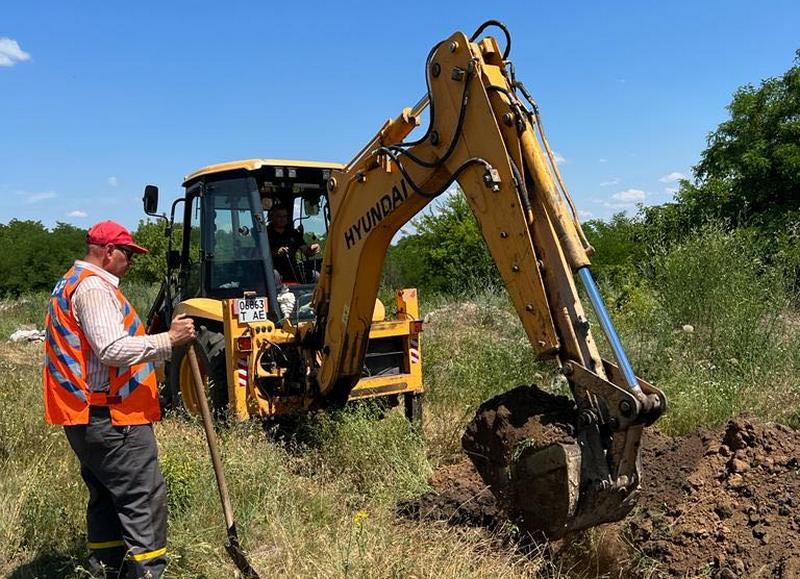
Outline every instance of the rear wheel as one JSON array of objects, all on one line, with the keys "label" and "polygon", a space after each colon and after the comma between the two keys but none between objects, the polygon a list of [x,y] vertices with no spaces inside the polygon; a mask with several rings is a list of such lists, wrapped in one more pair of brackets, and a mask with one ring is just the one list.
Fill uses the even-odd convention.
[{"label": "rear wheel", "polygon": [[[210,408],[216,419],[223,419],[229,401],[225,353],[225,342],[223,334],[212,330],[205,326],[200,326],[194,344],[207,398]],[[194,392],[193,377],[186,346],[179,346],[174,349],[168,372],[167,388],[168,396],[172,401],[175,408],[183,409],[191,413],[200,413]]]}]

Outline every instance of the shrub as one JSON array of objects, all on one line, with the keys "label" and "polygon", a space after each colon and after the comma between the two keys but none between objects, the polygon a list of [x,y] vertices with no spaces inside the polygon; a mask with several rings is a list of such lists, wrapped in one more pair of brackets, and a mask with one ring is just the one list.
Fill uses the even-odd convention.
[{"label": "shrub", "polygon": [[791,355],[799,339],[788,320],[789,310],[783,270],[765,263],[759,256],[749,232],[727,232],[716,226],[706,226],[696,235],[664,251],[654,259],[652,277],[641,285],[636,299],[629,300],[619,325],[637,373],[656,382],[667,391],[672,406],[664,424],[678,431],[685,431],[700,425],[714,425],[741,411],[754,410],[765,416],[784,419],[788,416],[786,405],[775,404],[782,397],[788,405],[796,403],[797,395],[792,386],[796,369],[796,356]]}]

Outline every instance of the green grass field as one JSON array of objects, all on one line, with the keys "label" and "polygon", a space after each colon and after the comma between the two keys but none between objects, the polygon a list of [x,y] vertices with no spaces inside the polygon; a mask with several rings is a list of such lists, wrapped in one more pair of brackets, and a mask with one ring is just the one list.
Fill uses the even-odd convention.
[{"label": "green grass field", "polygon": [[[573,577],[570,558],[550,559],[518,549],[507,534],[399,519],[395,514],[396,502],[425,492],[429,475],[438,465],[458,460],[461,431],[481,401],[523,382],[551,386],[555,369],[536,361],[503,291],[489,288],[463,296],[422,296],[427,321],[423,339],[423,358],[427,395],[423,430],[417,432],[397,411],[381,416],[368,406],[306,417],[292,436],[270,439],[254,421],[221,430],[221,447],[242,541],[263,577]],[[781,288],[777,272],[747,258],[747,246],[735,237],[712,230],[654,259],[652,272],[635,283],[609,285],[604,292],[637,372],[667,390],[671,409],[659,424],[668,433],[683,433],[702,425],[715,425],[744,410],[796,426],[799,416],[800,317]],[[0,577],[84,577],[86,492],[61,429],[44,424],[41,388],[42,345],[0,344],[0,492]],[[157,428],[162,468],[169,488],[169,578],[229,578],[236,573],[223,548],[223,520],[202,430],[195,420],[169,415]],[[36,295],[1,303],[0,339],[25,323],[41,326],[46,296]],[[127,291],[143,316],[153,288],[129,287]],[[590,557],[594,535],[588,532],[576,545]]]}]

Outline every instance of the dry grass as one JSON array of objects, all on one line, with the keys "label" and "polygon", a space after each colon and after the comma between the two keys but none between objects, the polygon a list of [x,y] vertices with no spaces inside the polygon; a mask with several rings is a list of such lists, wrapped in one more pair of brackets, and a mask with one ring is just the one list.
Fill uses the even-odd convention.
[{"label": "dry grass", "polygon": [[452,300],[434,298],[423,316],[426,322],[423,338],[427,415],[425,431],[429,455],[436,464],[451,462],[460,458],[460,439],[465,425],[473,416],[481,402],[521,384],[534,382],[544,387],[549,386],[553,376],[553,369],[536,361],[531,347],[504,291],[489,288],[482,294],[468,299]]},{"label": "dry grass", "polygon": [[[395,501],[422,493],[431,470],[424,441],[397,412],[378,420],[367,407],[337,416],[314,415],[302,426],[303,440],[270,441],[255,423],[237,425],[221,433],[222,451],[241,536],[256,567],[267,576],[316,577],[519,577],[560,576],[543,558],[500,546],[497,539],[478,529],[456,529],[440,523],[418,523],[396,518]],[[49,577],[83,577],[85,491],[73,456],[60,429],[43,424],[40,377],[41,345],[5,344],[0,349],[0,401],[6,410],[0,418],[0,496],[4,511],[0,521],[0,575],[18,578]],[[167,577],[228,578],[236,573],[225,552],[222,517],[202,431],[197,422],[170,416],[157,427],[162,466],[169,489],[170,513],[169,546],[172,557]]]}]

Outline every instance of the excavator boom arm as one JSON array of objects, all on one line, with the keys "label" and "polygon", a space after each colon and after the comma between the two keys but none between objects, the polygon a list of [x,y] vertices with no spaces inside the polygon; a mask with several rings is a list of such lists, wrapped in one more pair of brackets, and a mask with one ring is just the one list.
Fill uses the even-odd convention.
[{"label": "excavator boom arm", "polygon": [[[334,172],[328,185],[331,223],[320,279],[313,301],[318,320],[311,333],[322,357],[316,379],[323,397],[343,402],[361,374],[371,319],[387,248],[395,233],[456,180],[465,194],[536,355],[557,360],[568,377],[584,426],[597,432],[617,431],[617,436],[605,435],[605,444],[595,443],[595,477],[612,484],[638,484],[637,461],[641,424],[653,421],[667,403],[662,393],[633,374],[589,274],[589,249],[575,216],[571,215],[556,179],[557,172],[544,139],[544,148],[535,132],[538,116],[519,101],[516,83],[496,40],[491,36],[476,42],[459,32],[435,46],[426,63],[430,119],[427,134],[412,143],[403,141],[419,123],[420,104],[388,122],[343,171]],[[576,274],[584,281],[621,369],[603,360],[592,337],[574,280]],[[602,448],[611,445],[611,456]]]},{"label": "excavator boom arm", "polygon": [[457,179],[468,200],[533,347],[539,355],[549,357],[564,353],[602,373],[600,358],[590,339],[577,339],[575,328],[558,332],[565,312],[551,306],[548,294],[566,307],[578,326],[584,320],[570,272],[590,263],[587,254],[559,195],[527,114],[518,103],[508,79],[497,43],[490,37],[475,45],[462,33],[457,33],[433,50],[427,64],[431,123],[426,136],[411,144],[402,141],[419,122],[416,113],[408,109],[394,120],[386,123],[375,137],[343,171],[333,173],[329,185],[331,225],[315,301],[319,332],[324,331],[323,363],[317,379],[323,395],[348,388],[358,379],[386,251],[395,233]]}]

